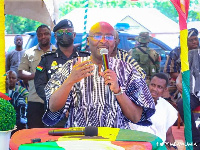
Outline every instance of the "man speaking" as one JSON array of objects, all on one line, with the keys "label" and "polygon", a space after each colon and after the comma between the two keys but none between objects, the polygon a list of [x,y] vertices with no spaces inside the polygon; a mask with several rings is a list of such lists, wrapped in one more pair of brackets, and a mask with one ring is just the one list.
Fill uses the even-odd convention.
[{"label": "man speaking", "polygon": [[[153,99],[144,80],[141,75],[133,65],[114,58],[110,56],[115,46],[114,29],[108,22],[99,22],[92,26],[89,32],[88,42],[91,52],[91,56],[72,59],[66,62],[61,69],[56,72],[49,81],[45,89],[48,107],[43,117],[43,122],[47,125],[51,126],[57,123],[67,110],[69,110],[69,120],[66,127],[84,127],[88,126],[103,127],[109,127],[129,129],[129,122],[145,125],[150,125],[151,123],[149,119],[155,111],[155,107]],[[105,69],[102,60],[102,56],[100,53],[101,49],[108,49],[109,69]]]}]

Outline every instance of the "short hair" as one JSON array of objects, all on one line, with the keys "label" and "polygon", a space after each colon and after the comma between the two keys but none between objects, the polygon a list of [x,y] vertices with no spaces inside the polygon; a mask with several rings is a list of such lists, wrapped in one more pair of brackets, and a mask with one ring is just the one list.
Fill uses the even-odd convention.
[{"label": "short hair", "polygon": [[10,70],[6,72],[7,76],[9,73],[15,74],[17,78],[18,78],[18,77],[17,73],[13,70]]},{"label": "short hair", "polygon": [[20,37],[22,37],[22,35],[17,34],[15,37],[15,38]]},{"label": "short hair", "polygon": [[161,79],[164,79],[166,82],[166,87],[168,84],[168,78],[165,73],[160,73],[162,72],[158,73],[157,73],[153,75],[151,79],[156,76],[157,77]]},{"label": "short hair", "polygon": [[42,24],[44,25],[41,25],[37,28],[36,33],[37,33],[40,28],[46,28],[51,32],[50,28],[46,25]]}]

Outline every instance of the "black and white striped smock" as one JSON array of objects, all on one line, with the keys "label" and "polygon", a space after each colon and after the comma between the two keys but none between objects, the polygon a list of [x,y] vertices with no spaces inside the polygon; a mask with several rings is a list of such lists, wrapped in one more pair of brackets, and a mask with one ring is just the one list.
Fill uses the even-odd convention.
[{"label": "black and white striped smock", "polygon": [[[99,76],[98,70],[98,66],[94,65],[95,68],[93,72],[93,75],[83,79],[79,82],[74,85],[69,95],[65,105],[62,109],[56,112],[51,112],[48,108],[43,117],[43,121],[46,125],[51,126],[57,123],[66,112],[69,108],[70,115],[68,123],[68,127],[83,127],[87,126],[106,127],[111,127],[129,129],[129,121],[123,114],[121,108],[114,94],[110,91],[109,87],[105,85],[103,77]],[[118,79],[119,84],[122,89],[131,100],[138,105],[143,107],[143,111],[141,119],[137,124],[146,125],[151,125],[149,118],[155,111],[155,105],[147,86],[144,80],[141,76],[139,72],[135,69],[133,65],[114,58],[110,58],[109,63],[110,69],[116,72]],[[69,75],[73,65],[77,62],[77,58],[67,61],[63,66],[63,67],[56,72],[49,81],[45,89],[47,100],[47,106],[51,95],[55,90],[59,88]],[[82,61],[90,59],[90,57],[81,57]]]}]

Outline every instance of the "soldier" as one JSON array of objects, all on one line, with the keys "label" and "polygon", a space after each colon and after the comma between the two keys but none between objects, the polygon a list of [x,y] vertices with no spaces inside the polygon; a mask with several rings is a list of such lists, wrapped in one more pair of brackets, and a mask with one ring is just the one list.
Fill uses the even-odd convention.
[{"label": "soldier", "polygon": [[141,75],[145,80],[146,75],[144,71],[139,65],[137,61],[131,56],[130,56],[126,50],[120,49],[119,50],[118,46],[120,42],[120,40],[118,32],[115,29],[115,46],[112,53],[111,52],[111,57],[113,57],[117,59],[119,59],[126,62],[134,65],[134,66],[138,71],[138,73],[139,71]]},{"label": "soldier", "polygon": [[[89,56],[90,54],[87,52],[80,52],[74,44],[73,44],[76,34],[74,31],[73,23],[69,20],[65,19],[63,20],[62,20],[54,27],[53,31],[57,40],[57,44],[58,48],[55,52],[49,52],[43,55],[39,64],[36,69],[35,77],[34,79],[35,87],[36,91],[40,98],[44,100],[45,104],[46,102],[46,98],[44,89],[47,83],[53,74],[64,64],[69,60],[74,58],[79,57]],[[63,125],[61,121],[56,127],[64,127],[64,123]],[[67,119],[66,117],[63,118]]]},{"label": "soldier", "polygon": [[148,43],[152,40],[152,37],[150,37],[148,32],[141,32],[135,39],[138,43],[139,41],[139,45],[130,50],[129,53],[139,64],[143,69],[146,73],[146,83],[149,84],[152,76],[156,73],[158,73],[160,69],[160,56],[155,50],[151,49],[148,47]]}]

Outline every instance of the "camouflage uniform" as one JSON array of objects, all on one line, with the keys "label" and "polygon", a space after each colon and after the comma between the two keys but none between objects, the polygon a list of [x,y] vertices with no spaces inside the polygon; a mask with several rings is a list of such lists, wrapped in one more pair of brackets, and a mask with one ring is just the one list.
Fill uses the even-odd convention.
[{"label": "camouflage uniform", "polygon": [[[134,39],[140,43],[140,45],[130,50],[130,52],[133,58],[136,60],[146,73],[146,82],[148,85],[150,81],[152,76],[160,71],[160,55],[154,50],[147,47],[147,45],[152,39],[152,37],[150,37],[148,32],[141,32],[138,37],[137,37]],[[151,57],[153,60],[153,61],[149,58]],[[141,51],[143,50],[144,52]]]}]

